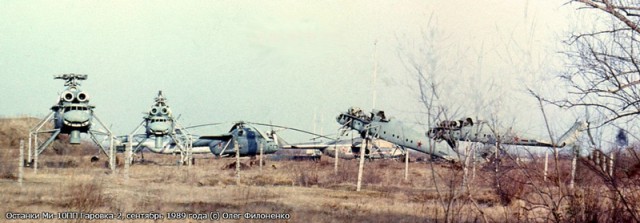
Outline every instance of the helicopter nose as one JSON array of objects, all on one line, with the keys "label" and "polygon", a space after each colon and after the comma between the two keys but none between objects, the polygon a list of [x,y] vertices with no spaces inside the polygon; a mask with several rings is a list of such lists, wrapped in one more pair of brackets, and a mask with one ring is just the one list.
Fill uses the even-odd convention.
[{"label": "helicopter nose", "polygon": [[76,127],[86,126],[87,125],[89,121],[91,116],[89,112],[88,111],[76,110],[71,110],[73,111],[68,111],[64,113],[63,117],[66,124],[73,126],[78,125],[80,125]]},{"label": "helicopter nose", "polygon": [[149,125],[150,130],[155,134],[167,134],[170,128],[170,124],[167,122],[154,122]]}]

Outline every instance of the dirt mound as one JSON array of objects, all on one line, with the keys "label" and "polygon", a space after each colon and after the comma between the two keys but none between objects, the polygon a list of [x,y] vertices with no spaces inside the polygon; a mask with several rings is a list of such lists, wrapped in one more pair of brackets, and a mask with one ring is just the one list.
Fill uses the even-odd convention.
[{"label": "dirt mound", "polygon": [[[25,139],[25,144],[28,139],[29,130],[37,125],[42,119],[31,117],[18,117],[16,118],[0,118],[0,147],[5,148],[15,148],[19,147],[19,143],[21,139]],[[47,123],[43,128],[49,129],[53,127],[51,123]]]},{"label": "dirt mound", "polygon": [[[11,178],[16,171],[19,161],[18,162],[20,140],[24,140],[25,151],[24,158],[26,160],[28,156],[27,154],[29,131],[41,122],[42,118],[30,117],[14,117],[12,118],[0,118],[0,177],[5,178]],[[62,168],[79,167],[84,157],[98,154],[99,150],[97,145],[92,142],[84,140],[79,144],[69,144],[69,135],[62,134],[41,153],[42,160],[40,164],[44,167],[57,168]],[[44,143],[52,134],[45,133],[37,135],[39,143]],[[49,130],[53,128],[53,122],[48,122],[43,125],[42,130]],[[60,160],[55,158],[62,158],[64,157],[68,160]]]}]

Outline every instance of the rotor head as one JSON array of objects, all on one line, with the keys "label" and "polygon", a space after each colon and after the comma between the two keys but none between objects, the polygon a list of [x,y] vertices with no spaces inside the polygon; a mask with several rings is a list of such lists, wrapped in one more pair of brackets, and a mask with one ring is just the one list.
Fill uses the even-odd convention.
[{"label": "rotor head", "polygon": [[60,79],[65,80],[65,86],[73,87],[81,85],[77,82],[80,80],[86,80],[88,76],[89,75],[83,74],[77,74],[69,73],[71,74],[54,75],[54,79]]}]

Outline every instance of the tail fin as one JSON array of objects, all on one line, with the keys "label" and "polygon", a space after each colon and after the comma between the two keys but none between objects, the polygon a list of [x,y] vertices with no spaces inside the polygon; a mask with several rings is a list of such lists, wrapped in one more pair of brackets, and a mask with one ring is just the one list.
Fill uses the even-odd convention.
[{"label": "tail fin", "polygon": [[563,147],[567,145],[573,145],[578,139],[582,133],[583,132],[587,129],[587,123],[583,121],[576,121],[576,123],[566,132],[559,138],[557,143]]}]

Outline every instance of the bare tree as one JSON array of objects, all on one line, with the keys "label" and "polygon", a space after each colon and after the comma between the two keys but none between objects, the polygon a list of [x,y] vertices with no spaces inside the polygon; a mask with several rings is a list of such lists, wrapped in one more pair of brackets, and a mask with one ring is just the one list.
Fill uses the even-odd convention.
[{"label": "bare tree", "polygon": [[[640,56],[640,42],[638,38],[640,31],[640,2],[633,0],[571,0],[569,4],[578,6],[578,10],[587,11],[591,17],[599,20],[589,31],[577,30],[565,41],[567,48],[563,53],[566,57],[566,70],[560,76],[570,88],[565,98],[545,98],[544,100],[560,107],[571,108],[584,107],[587,115],[594,114],[598,115],[596,124],[591,124],[590,129],[598,128],[620,121],[635,121],[640,113],[640,68],[638,60]],[[596,158],[596,163],[584,160],[580,163],[587,168],[589,176],[594,177],[599,181],[580,185],[570,198],[572,204],[581,204],[577,202],[590,194],[596,194],[602,201],[610,204],[599,209],[595,206],[582,209],[582,214],[572,213],[573,219],[577,221],[587,221],[591,219],[599,220],[598,216],[610,216],[604,221],[639,221],[638,205],[636,201],[638,194],[638,184],[623,175],[600,167]],[[594,137],[588,130],[589,141],[593,148],[601,148],[598,142],[604,139]],[[625,155],[629,158],[638,157],[634,149]],[[629,160],[631,166],[640,164],[640,159]],[[584,210],[597,211],[589,217]],[[603,191],[591,193],[606,188],[607,193]],[[601,154],[610,160],[610,155]],[[540,98],[538,94],[533,95]]]},{"label": "bare tree", "polygon": [[[426,123],[421,123],[427,126],[434,124],[446,114],[447,106],[441,103],[440,96],[440,82],[438,73],[442,70],[442,64],[441,57],[437,56],[440,53],[437,44],[440,33],[432,23],[432,18],[430,18],[428,24],[428,30],[422,32],[424,42],[418,46],[410,46],[410,48],[419,48],[419,54],[414,54],[400,45],[399,56],[408,72],[417,84],[420,103],[424,106],[424,118],[426,118]],[[438,195],[439,203],[444,210],[444,214],[445,222],[452,222],[451,218],[452,206],[458,198],[456,190],[448,190],[445,188],[440,188],[441,183],[437,180],[443,178],[438,171],[437,173],[431,161],[431,176],[432,182]],[[447,183],[454,184],[454,177],[450,177],[451,181],[443,183],[451,189],[457,188],[455,186],[447,185]],[[430,140],[426,143],[430,148],[434,148],[437,142]]]},{"label": "bare tree", "polygon": [[603,116],[600,126],[622,118],[635,118],[640,112],[640,93],[638,87],[640,83],[640,68],[638,61],[640,54],[640,43],[638,39],[640,32],[640,6],[638,1],[616,0],[573,0],[569,3],[575,3],[581,5],[580,9],[595,9],[593,16],[604,17],[608,25],[604,26],[595,26],[594,30],[583,32],[573,33],[566,42],[569,49],[563,53],[567,56],[569,70],[561,76],[571,88],[568,97],[561,99],[548,100],[555,104],[564,107],[579,107],[583,106],[595,109]]},{"label": "bare tree", "polygon": [[[427,129],[444,120],[452,120],[460,115],[461,107],[453,97],[463,88],[455,87],[454,84],[461,84],[451,77],[453,73],[459,74],[464,69],[461,62],[465,56],[455,55],[457,49],[452,42],[447,41],[448,37],[436,26],[432,16],[428,21],[426,28],[422,30],[422,37],[421,42],[414,44],[400,45],[398,50],[399,56],[412,80],[408,87],[418,93],[418,101],[422,107],[421,117],[418,117],[418,123]],[[468,221],[469,215],[461,215],[464,209],[471,205],[475,219],[479,218],[487,222],[486,216],[473,197],[474,185],[469,182],[469,171],[470,159],[471,147],[464,147],[458,144],[454,150],[464,153],[458,155],[460,162],[449,168],[436,168],[434,162],[430,162],[431,175],[428,183],[434,185],[437,194],[438,202],[442,208],[445,222]],[[432,149],[439,143],[434,140],[430,139],[425,145]],[[455,58],[459,61],[452,61],[451,58]],[[400,43],[405,42],[398,38]]]}]

